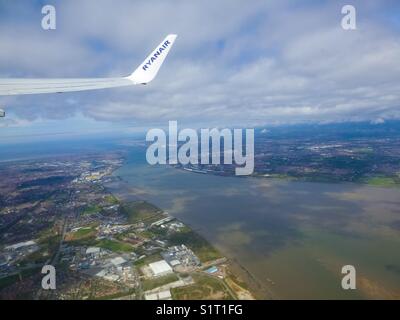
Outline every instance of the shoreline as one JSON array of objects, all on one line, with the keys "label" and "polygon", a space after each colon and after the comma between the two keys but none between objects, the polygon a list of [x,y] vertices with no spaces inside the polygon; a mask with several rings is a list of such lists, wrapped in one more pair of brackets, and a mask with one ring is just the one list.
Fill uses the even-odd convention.
[{"label": "shoreline", "polygon": [[[270,180],[276,181],[293,182],[311,183],[330,184],[338,185],[342,184],[345,185],[347,184],[359,186],[366,187],[390,189],[400,189],[400,183],[387,185],[383,184],[377,184],[359,181],[336,180],[332,180],[328,181],[323,179],[300,177],[285,176],[283,177],[278,174],[274,175],[266,176],[262,174],[253,174],[246,176],[238,176],[230,174],[228,175],[219,174],[211,170],[204,172],[198,172],[195,170],[188,170],[184,168],[178,168],[170,166],[172,168],[180,171],[184,171],[190,173],[200,174],[204,175],[208,174],[214,176],[224,178],[240,178],[245,179],[252,178]],[[385,179],[387,178],[391,179],[391,177],[381,177]],[[378,177],[374,177],[373,179]]]},{"label": "shoreline", "polygon": [[[236,284],[249,292],[255,299],[268,300],[274,299],[271,290],[264,285],[248,270],[238,261],[236,257],[231,257],[202,235],[198,230],[191,225],[174,216],[174,215],[168,212],[168,214],[176,220],[183,223],[186,226],[193,232],[205,240],[209,246],[218,251],[222,254],[223,258],[226,258],[229,272],[241,282],[245,284],[245,288],[236,283]],[[102,184],[105,190],[115,197],[121,202],[138,201],[145,201],[153,205],[153,203],[146,200],[135,194],[130,194],[135,200],[122,199],[126,196],[117,193],[119,192],[113,191],[104,183],[103,184]],[[122,183],[131,187],[127,181],[119,175],[114,174],[116,171],[123,166],[123,164],[111,172],[109,176],[114,178],[118,184]],[[163,208],[159,209],[165,212]],[[119,185],[117,189],[121,188]],[[124,162],[127,159],[123,159]]]}]

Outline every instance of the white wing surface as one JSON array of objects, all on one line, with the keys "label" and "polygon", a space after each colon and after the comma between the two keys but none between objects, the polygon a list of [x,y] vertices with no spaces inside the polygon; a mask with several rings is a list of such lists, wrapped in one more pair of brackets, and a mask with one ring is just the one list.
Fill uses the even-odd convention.
[{"label": "white wing surface", "polygon": [[75,79],[71,78],[49,79],[0,79],[0,95],[15,95],[30,94],[59,93],[109,88],[127,86],[139,84],[146,84],[154,79],[174,42],[177,36],[170,33],[132,74],[126,77],[116,78],[79,78]]}]

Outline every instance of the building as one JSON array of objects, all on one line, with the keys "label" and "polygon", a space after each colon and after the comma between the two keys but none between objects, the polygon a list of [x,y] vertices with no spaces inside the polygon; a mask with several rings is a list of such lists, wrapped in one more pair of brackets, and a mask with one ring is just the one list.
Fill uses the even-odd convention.
[{"label": "building", "polygon": [[115,266],[119,266],[125,263],[126,261],[123,257],[117,256],[119,257],[116,257],[110,260],[111,263]]},{"label": "building", "polygon": [[171,267],[175,267],[181,264],[179,260],[175,259],[170,261],[169,260],[169,265],[170,263]]},{"label": "building", "polygon": [[187,268],[191,268],[196,267],[201,265],[201,262],[191,249],[182,244],[183,245],[174,246],[170,247],[165,251],[161,253],[162,257],[173,267],[182,266]]},{"label": "building", "polygon": [[90,247],[86,249],[86,255],[99,255],[100,253],[101,248],[97,247]]},{"label": "building", "polygon": [[170,290],[168,288],[168,290],[157,292],[151,292],[145,293],[145,300],[172,300],[172,298]]},{"label": "building", "polygon": [[170,265],[164,260],[162,260],[152,263],[150,263],[149,266],[154,276],[157,277],[169,274],[173,272],[173,271]]},{"label": "building", "polygon": [[215,266],[213,266],[209,268],[206,270],[207,273],[212,274],[218,272],[218,268]]},{"label": "building", "polygon": [[150,226],[159,226],[168,222],[174,219],[173,217],[169,216],[166,217],[162,219],[152,223]]},{"label": "building", "polygon": [[14,251],[20,249],[20,248],[36,246],[36,242],[31,240],[30,241],[22,242],[12,245],[6,246],[5,249],[10,251]]}]

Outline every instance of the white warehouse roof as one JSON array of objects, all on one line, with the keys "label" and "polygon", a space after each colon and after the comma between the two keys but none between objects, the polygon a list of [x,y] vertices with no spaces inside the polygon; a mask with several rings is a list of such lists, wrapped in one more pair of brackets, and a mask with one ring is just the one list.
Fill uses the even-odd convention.
[{"label": "white warehouse roof", "polygon": [[172,269],[168,263],[164,260],[162,260],[152,263],[150,263],[149,266],[151,269],[154,275],[156,276],[164,274],[171,273],[172,271]]},{"label": "white warehouse roof", "polygon": [[98,247],[89,247],[88,249],[87,247],[86,254],[93,254],[98,253],[100,252],[100,248]]},{"label": "white warehouse roof", "polygon": [[127,261],[123,258],[119,256],[117,257],[116,257],[110,260],[110,262],[116,266],[118,266],[126,262]]},{"label": "white warehouse roof", "polygon": [[8,250],[16,250],[22,247],[31,246],[36,245],[36,242],[32,240],[24,242],[22,242],[12,245],[6,246],[5,249]]}]

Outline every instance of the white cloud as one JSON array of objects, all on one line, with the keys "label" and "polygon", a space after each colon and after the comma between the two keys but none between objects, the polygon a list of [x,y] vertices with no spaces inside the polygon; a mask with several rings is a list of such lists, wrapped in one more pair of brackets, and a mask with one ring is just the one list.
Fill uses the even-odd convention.
[{"label": "white cloud", "polygon": [[312,121],[371,120],[377,119],[400,118],[399,103],[400,93],[400,44],[399,29],[382,19],[392,11],[385,2],[355,1],[358,14],[358,30],[346,31],[340,28],[340,5],[329,2],[312,6],[285,1],[251,1],[205,1],[199,2],[177,1],[172,4],[162,1],[57,1],[58,28],[52,35],[38,29],[41,24],[34,22],[40,7],[30,6],[23,15],[31,18],[21,24],[8,19],[0,23],[1,31],[0,74],[7,76],[87,76],[124,75],[131,71],[166,33],[175,32],[179,35],[177,42],[156,80],[148,86],[62,95],[25,96],[7,100],[7,105],[22,119],[33,119],[40,117],[59,119],[72,116],[78,111],[93,119],[141,125],[165,124],[169,119],[195,125],[251,125],[267,123],[286,123]]}]

